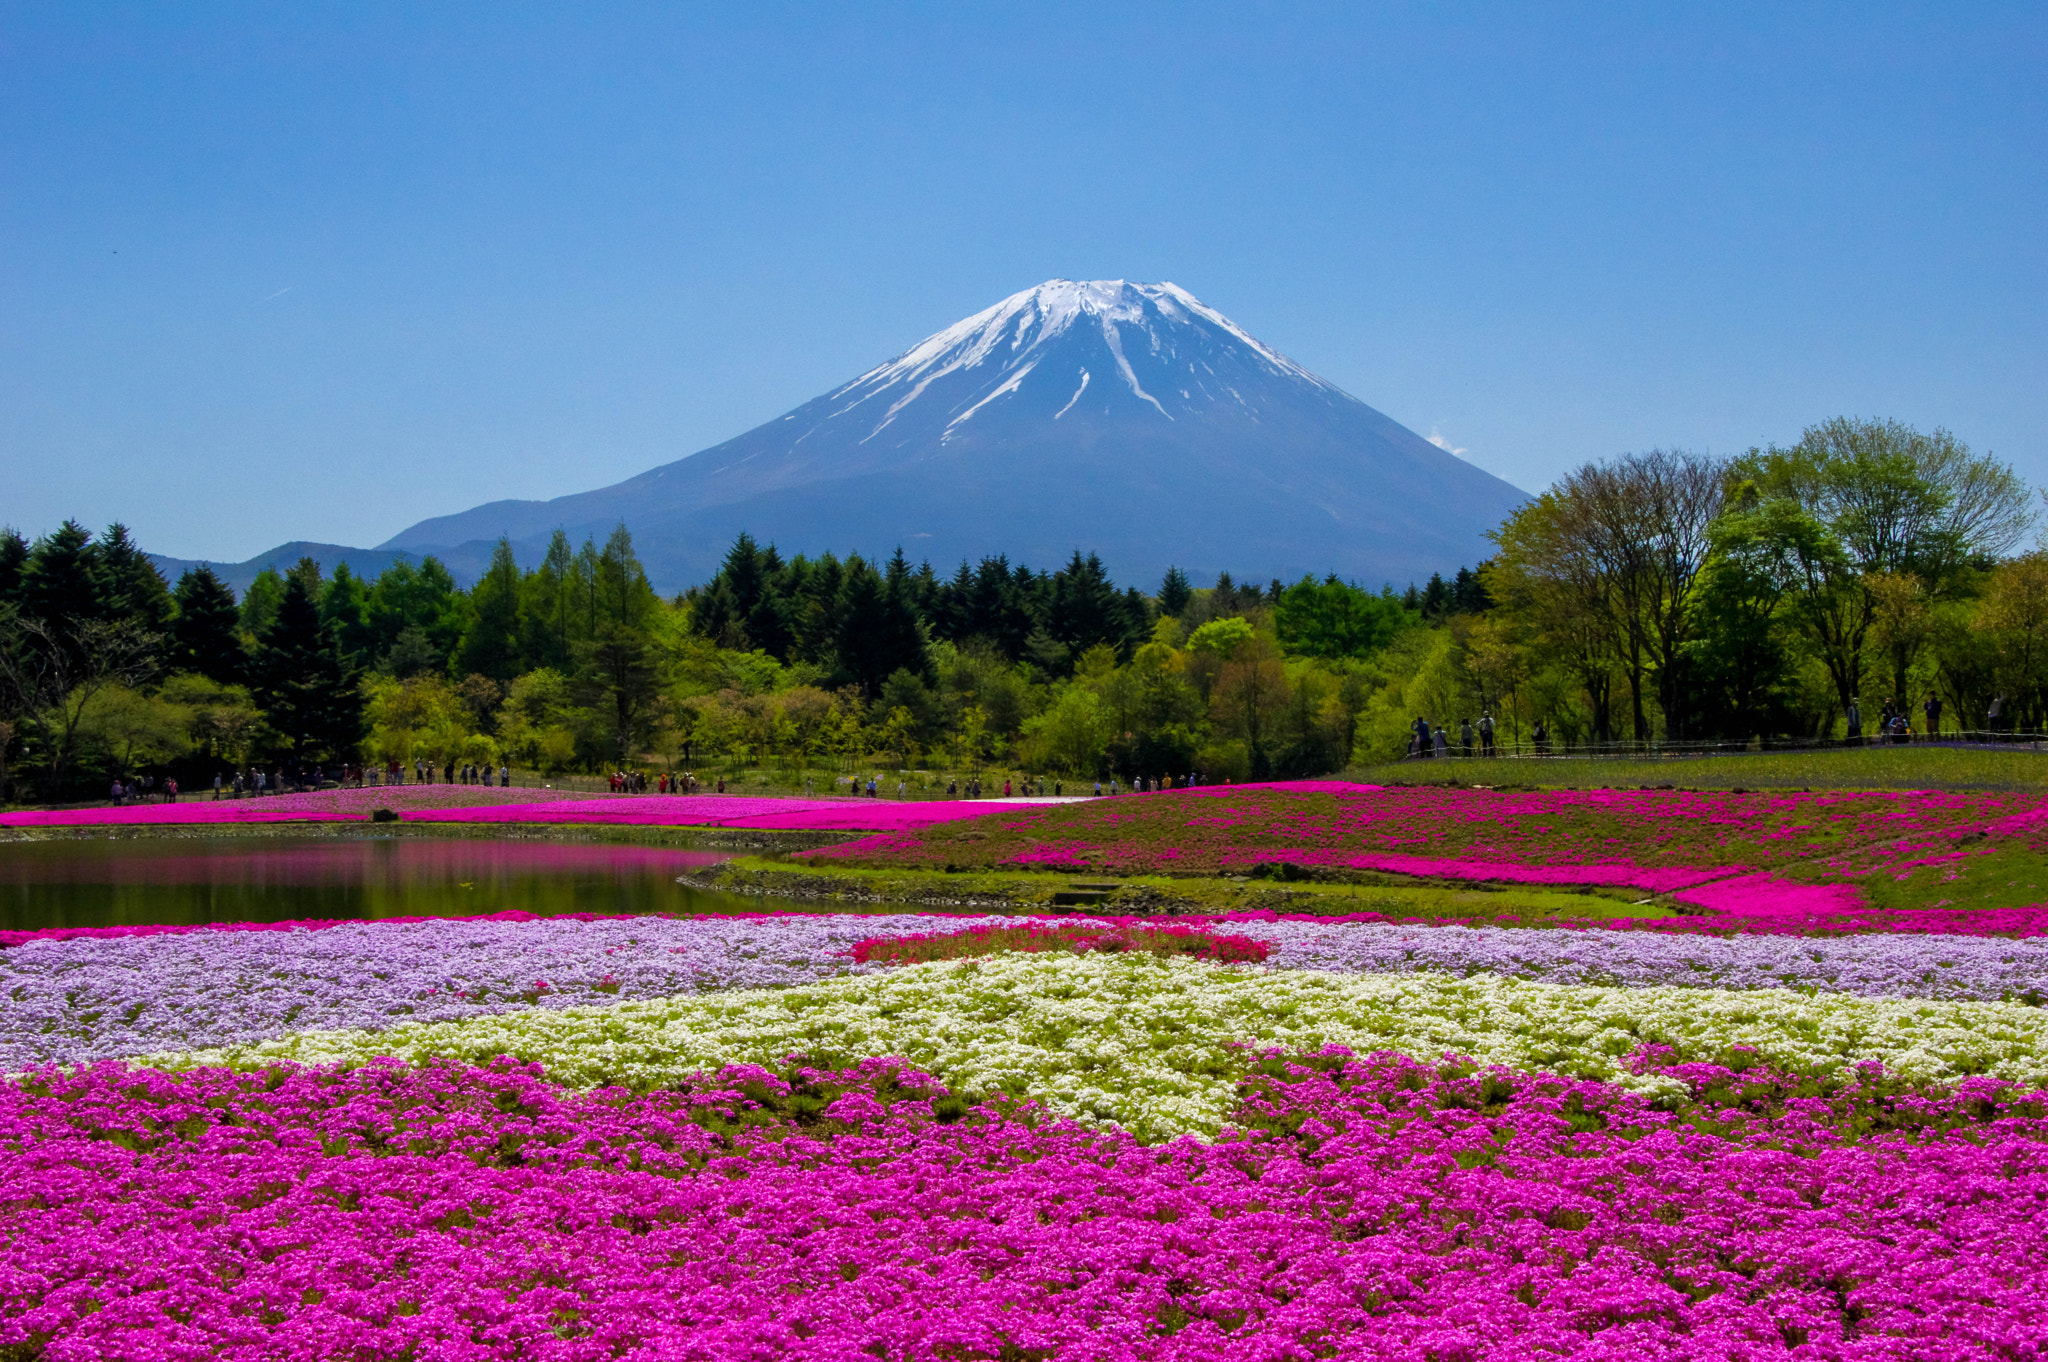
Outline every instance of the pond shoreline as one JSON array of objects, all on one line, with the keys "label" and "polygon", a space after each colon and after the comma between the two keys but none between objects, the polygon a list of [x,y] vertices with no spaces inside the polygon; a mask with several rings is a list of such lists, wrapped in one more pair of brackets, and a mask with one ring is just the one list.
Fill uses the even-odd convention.
[{"label": "pond shoreline", "polygon": [[858,839],[869,834],[856,831],[824,831],[671,825],[539,824],[436,822],[409,822],[401,818],[395,822],[310,820],[178,825],[66,825],[30,828],[0,828],[0,844],[91,841],[206,841],[263,838],[320,838],[341,841],[403,838],[612,844],[778,853],[809,850]]}]

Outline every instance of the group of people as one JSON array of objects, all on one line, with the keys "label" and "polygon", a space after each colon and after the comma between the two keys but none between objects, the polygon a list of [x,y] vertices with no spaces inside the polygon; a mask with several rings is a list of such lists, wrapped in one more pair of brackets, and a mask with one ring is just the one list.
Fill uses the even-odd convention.
[{"label": "group of people", "polygon": [[212,779],[213,799],[254,797],[284,793],[287,786],[286,775],[282,768],[270,772],[252,766],[226,773],[217,772]]},{"label": "group of people", "polygon": [[[1408,756],[1412,758],[1447,758],[1453,755],[1472,757],[1475,753],[1475,737],[1478,745],[1478,755],[1492,757],[1496,755],[1494,720],[1489,713],[1483,713],[1476,726],[1470,718],[1461,718],[1455,741],[1443,723],[1433,724],[1419,715],[1410,726]],[[1539,720],[1532,735],[1539,753],[1548,752],[1548,731]]]},{"label": "group of people", "polygon": [[[1046,782],[1042,779],[1024,781],[1015,785],[1009,779],[1003,782],[1001,797],[1012,797],[1014,791],[1026,797],[1046,795]],[[959,780],[949,780],[946,792],[949,797],[981,798],[984,794],[981,779],[972,777],[966,782],[964,796]],[[1058,795],[1063,792],[1063,782],[1053,781],[1053,794]],[[874,783],[871,779],[868,792],[873,793]]]},{"label": "group of people", "polygon": [[[1882,705],[1880,717],[1870,738],[1877,743],[1904,743],[1912,740],[1914,732],[1910,724],[1906,706],[1887,698]],[[1939,736],[1943,703],[1937,695],[1930,693],[1922,705],[1924,720],[1923,736],[1930,739]],[[1846,740],[1853,745],[1864,742],[1863,720],[1858,699],[1852,696],[1846,715]],[[2002,709],[2002,695],[1993,700],[1989,716],[1996,716]],[[1996,717],[1991,717],[1991,723],[1996,727]]]},{"label": "group of people", "polygon": [[[459,767],[451,760],[439,768],[440,783],[509,787],[511,783],[509,767],[501,763],[494,772],[489,764],[465,764]],[[344,767],[343,784],[353,782],[358,788],[364,784],[366,774],[383,776],[382,783],[401,786],[406,783],[404,765],[395,759],[386,762],[381,769],[374,767]],[[416,758],[413,764],[413,784],[435,784],[437,771],[435,762]],[[375,784],[381,782],[373,779],[368,783]]]},{"label": "group of people", "polygon": [[[383,785],[402,786],[408,783],[406,767],[395,759],[379,765],[342,764],[330,770],[318,766],[289,776],[281,769],[269,773],[255,767],[214,775],[213,794],[214,799],[251,797],[282,793],[288,788],[318,789],[331,785],[343,788],[363,788]],[[509,766],[470,763],[458,766],[452,761],[440,766],[420,758],[412,764],[411,783],[422,785],[440,783],[511,787]]]},{"label": "group of people", "polygon": [[117,776],[110,783],[110,798],[117,807],[132,799],[143,803],[159,796],[166,803],[177,801],[179,789],[176,777],[167,777],[159,784],[153,775],[130,776],[126,781]]}]

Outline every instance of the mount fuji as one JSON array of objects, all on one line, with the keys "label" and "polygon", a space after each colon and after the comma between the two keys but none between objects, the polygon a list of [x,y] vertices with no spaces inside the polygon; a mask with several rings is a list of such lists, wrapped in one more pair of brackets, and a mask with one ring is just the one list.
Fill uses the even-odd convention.
[{"label": "mount fuji", "polygon": [[657,587],[670,591],[707,578],[742,529],[790,554],[856,550],[885,556],[898,547],[939,567],[997,552],[1042,568],[1064,561],[1074,549],[1099,552],[1118,580],[1150,587],[1173,564],[1201,583],[1222,569],[1253,580],[1334,572],[1369,586],[1405,583],[1484,558],[1484,532],[1527,497],[1515,487],[1438,447],[1262,343],[1175,284],[1054,280],[1017,294],[940,332],[841,387],[735,438],[609,487],[544,501],[501,501],[413,525],[380,548],[441,555],[461,574],[479,570],[498,537],[509,536],[523,563],[536,558],[557,526],[577,541],[626,523]]}]

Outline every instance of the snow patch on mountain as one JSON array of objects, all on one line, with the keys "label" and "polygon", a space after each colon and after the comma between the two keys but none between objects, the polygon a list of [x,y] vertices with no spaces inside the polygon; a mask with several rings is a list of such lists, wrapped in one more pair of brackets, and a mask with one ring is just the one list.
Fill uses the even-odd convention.
[{"label": "snow patch on mountain", "polygon": [[[1198,375],[1216,372],[1200,355],[1184,356],[1183,345],[1228,346],[1273,376],[1304,384],[1325,395],[1344,396],[1337,388],[1262,343],[1224,316],[1172,282],[1153,284],[1121,280],[1077,281],[1058,279],[1025,290],[936,333],[828,395],[829,419],[844,417],[871,403],[883,409],[861,441],[862,445],[880,435],[942,378],[994,366],[994,382],[950,413],[948,431],[995,397],[1019,391],[1025,378],[1039,366],[1040,353],[1091,320],[1098,327],[1106,349],[1129,391],[1169,420],[1177,419],[1138,376],[1129,354],[1141,352],[1160,367],[1184,368],[1206,399],[1217,397]],[[1186,403],[1197,401],[1190,389],[1174,386]],[[1223,388],[1234,400],[1250,408],[1232,387]]]},{"label": "snow patch on mountain", "polygon": [[1080,398],[1087,388],[1090,378],[1089,372],[1085,367],[1080,370],[1080,384],[1064,406],[1052,417],[1056,421],[1066,414]]}]

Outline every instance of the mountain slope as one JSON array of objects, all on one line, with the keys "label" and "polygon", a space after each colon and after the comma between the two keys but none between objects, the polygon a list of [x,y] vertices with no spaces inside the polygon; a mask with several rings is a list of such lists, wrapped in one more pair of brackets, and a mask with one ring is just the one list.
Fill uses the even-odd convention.
[{"label": "mountain slope", "polygon": [[840,388],[734,439],[610,487],[547,501],[501,501],[417,524],[381,546],[468,560],[505,534],[529,556],[558,525],[577,539],[627,523],[657,582],[670,589],[705,577],[742,528],[788,552],[855,549],[885,555],[897,546],[941,564],[996,551],[1044,566],[1076,549],[1099,551],[1119,579],[1150,584],[1172,563],[1201,579],[1221,569],[1259,577],[1331,572],[1370,583],[1407,581],[1484,557],[1483,533],[1525,497],[1514,487],[1447,453],[1261,343],[1175,285],[1055,280],[1018,294],[939,333]]},{"label": "mountain slope", "polygon": [[[181,559],[155,554],[146,555],[168,581],[175,582],[186,569],[208,565],[219,579],[241,594],[265,568],[284,573],[306,556],[320,564],[324,575],[331,577],[338,566],[345,563],[353,574],[365,578],[374,578],[397,561],[417,562],[421,555],[385,549],[365,549],[293,540],[237,564]],[[456,578],[465,585],[479,575],[477,570],[455,571]]]}]

